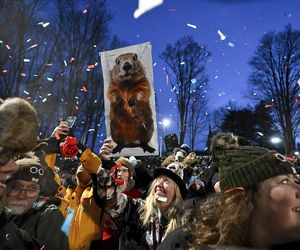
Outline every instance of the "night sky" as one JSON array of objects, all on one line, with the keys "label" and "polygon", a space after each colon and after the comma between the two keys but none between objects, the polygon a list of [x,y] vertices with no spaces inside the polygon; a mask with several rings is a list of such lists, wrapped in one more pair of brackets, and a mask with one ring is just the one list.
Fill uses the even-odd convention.
[{"label": "night sky", "polygon": [[[286,25],[290,23],[294,29],[300,30],[300,0],[180,0],[165,0],[163,4],[153,9],[136,19],[132,15],[138,7],[138,0],[112,0],[108,2],[109,9],[115,14],[110,24],[111,30],[122,40],[132,45],[150,41],[152,45],[152,52],[154,67],[154,86],[157,97],[157,107],[158,121],[167,118],[171,118],[171,125],[166,129],[168,133],[176,131],[176,111],[173,94],[166,80],[166,75],[163,62],[158,57],[163,51],[168,43],[174,44],[180,37],[191,34],[196,42],[207,45],[207,49],[212,53],[211,59],[207,66],[207,72],[209,76],[208,90],[209,104],[208,114],[220,107],[225,105],[230,101],[234,101],[239,108],[252,103],[245,97],[247,87],[246,83],[251,69],[248,63],[256,48],[259,44],[259,41],[266,32],[273,31],[278,32],[283,30]],[[227,37],[222,41],[218,30]],[[186,24],[196,25],[195,29]]]}]

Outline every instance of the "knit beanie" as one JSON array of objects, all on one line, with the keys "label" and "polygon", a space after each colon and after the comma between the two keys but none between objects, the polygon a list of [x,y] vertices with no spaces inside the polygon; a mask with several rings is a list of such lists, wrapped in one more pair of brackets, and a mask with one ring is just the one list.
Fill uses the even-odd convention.
[{"label": "knit beanie", "polygon": [[16,163],[19,167],[17,171],[11,175],[10,176],[7,180],[7,184],[12,181],[21,180],[33,182],[40,185],[41,194],[42,194],[47,182],[47,178],[49,178],[49,174],[47,170],[42,166],[38,157],[36,156],[32,156],[29,158],[23,158],[19,160],[16,161]]},{"label": "knit beanie", "polygon": [[260,147],[252,146],[239,146],[238,141],[238,137],[230,133],[219,133],[212,138],[211,149],[214,161],[219,168],[220,178],[220,185],[222,192],[237,187],[242,187],[246,189],[254,188],[261,182],[267,179],[278,175],[293,174],[293,169],[291,163],[287,161],[285,157],[275,151]]},{"label": "knit beanie", "polygon": [[38,132],[38,121],[37,114],[35,110],[29,102],[20,98],[9,98],[3,102],[0,106],[0,149],[5,148],[10,149],[17,153],[23,153],[29,151],[36,145]]},{"label": "knit beanie", "polygon": [[154,172],[154,179],[162,175],[166,176],[173,180],[177,185],[179,188],[182,198],[185,199],[187,195],[188,190],[187,192],[186,186],[183,179],[184,179],[184,171],[185,167],[182,163],[178,162],[172,162],[166,167],[165,168],[163,167],[156,168]]}]

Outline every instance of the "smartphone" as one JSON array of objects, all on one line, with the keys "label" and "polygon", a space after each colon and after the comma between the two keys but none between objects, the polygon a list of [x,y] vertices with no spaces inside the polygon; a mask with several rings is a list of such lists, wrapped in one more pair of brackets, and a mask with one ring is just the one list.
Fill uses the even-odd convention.
[{"label": "smartphone", "polygon": [[68,116],[66,119],[66,121],[69,127],[72,128],[76,121],[77,117],[75,116]]}]

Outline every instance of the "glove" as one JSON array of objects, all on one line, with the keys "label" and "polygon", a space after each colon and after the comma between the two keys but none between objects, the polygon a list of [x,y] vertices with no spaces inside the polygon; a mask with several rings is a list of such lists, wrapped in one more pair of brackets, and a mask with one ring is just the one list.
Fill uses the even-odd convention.
[{"label": "glove", "polygon": [[40,145],[41,149],[47,154],[52,153],[56,153],[60,154],[60,141],[58,140],[54,137],[48,137],[50,138],[43,139],[38,141],[38,145]]}]

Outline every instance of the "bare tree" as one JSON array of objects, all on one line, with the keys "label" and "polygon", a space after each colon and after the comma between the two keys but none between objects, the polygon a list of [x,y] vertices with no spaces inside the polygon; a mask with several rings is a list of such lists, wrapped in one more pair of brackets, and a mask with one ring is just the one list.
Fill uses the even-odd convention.
[{"label": "bare tree", "polygon": [[[168,75],[170,84],[175,95],[179,114],[179,135],[180,145],[184,142],[187,130],[187,124],[190,124],[191,128],[190,133],[195,134],[195,126],[194,128],[195,121],[199,120],[199,116],[193,114],[194,110],[193,109],[193,103],[194,93],[198,93],[196,99],[200,100],[202,95],[205,95],[204,90],[208,82],[205,65],[210,56],[210,52],[207,51],[206,46],[200,45],[196,42],[195,42],[191,36],[186,36],[179,39],[174,45],[168,44],[163,52],[160,56],[164,61],[166,65],[166,71]],[[198,108],[197,113],[202,111],[201,107],[205,108],[204,102],[201,103]],[[189,116],[190,111],[193,113]]]},{"label": "bare tree", "polygon": [[250,62],[253,69],[249,80],[252,96],[255,100],[266,100],[272,107],[272,113],[284,140],[286,153],[291,154],[295,149],[295,138],[299,133],[299,125],[300,121],[299,116],[299,86],[296,84],[300,77],[300,32],[293,30],[291,26],[289,25],[285,27],[283,32],[276,33],[270,32],[263,36],[257,49]]}]

